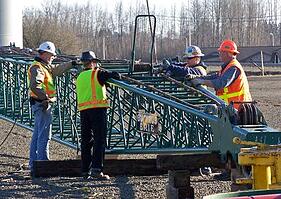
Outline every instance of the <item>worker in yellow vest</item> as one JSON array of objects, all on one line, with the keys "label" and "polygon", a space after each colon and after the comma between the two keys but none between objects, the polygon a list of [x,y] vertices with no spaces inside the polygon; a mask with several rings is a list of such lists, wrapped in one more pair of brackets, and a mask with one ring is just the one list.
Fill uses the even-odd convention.
[{"label": "worker in yellow vest", "polygon": [[35,57],[34,61],[29,68],[28,71],[30,102],[33,114],[34,114],[34,128],[31,141],[30,148],[30,152],[29,167],[32,175],[33,171],[33,160],[49,160],[49,142],[51,138],[52,124],[52,119],[51,104],[56,101],[56,89],[54,83],[54,78],[62,74],[77,64],[76,61],[72,61],[63,63],[59,65],[53,65],[52,63],[56,56],[56,51],[55,46],[52,42],[48,41],[43,43],[39,46],[38,51],[39,55]]},{"label": "worker in yellow vest", "polygon": [[220,58],[223,63],[219,72],[215,74],[202,77],[191,80],[194,85],[201,84],[206,85],[215,89],[216,95],[222,99],[228,104],[233,101],[234,108],[238,110],[239,106],[241,102],[248,102],[253,101],[249,90],[249,86],[247,78],[243,68],[236,58],[236,57],[239,52],[237,49],[237,45],[231,40],[224,40],[221,44],[218,50]]},{"label": "worker in yellow vest", "polygon": [[81,60],[84,66],[84,70],[79,75],[76,82],[77,98],[78,110],[80,111],[81,125],[81,148],[82,170],[82,176],[86,179],[99,178],[97,179],[110,180],[109,176],[103,173],[103,167],[105,152],[107,128],[107,108],[109,108],[109,103],[106,94],[106,83],[109,78],[120,79],[120,74],[116,72],[111,72],[102,70],[98,67],[99,61],[96,57],[95,53],[91,51],[82,52]]}]

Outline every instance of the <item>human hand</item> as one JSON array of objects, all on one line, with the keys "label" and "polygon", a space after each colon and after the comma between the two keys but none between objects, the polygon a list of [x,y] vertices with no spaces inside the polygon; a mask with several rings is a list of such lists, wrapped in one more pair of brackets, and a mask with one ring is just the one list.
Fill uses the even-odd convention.
[{"label": "human hand", "polygon": [[56,97],[52,97],[50,98],[49,98],[45,100],[43,100],[41,104],[43,108],[44,111],[48,110],[51,105],[52,102],[53,104],[56,100]]},{"label": "human hand", "polygon": [[56,97],[52,97],[48,99],[49,101],[49,103],[53,103],[58,99]]},{"label": "human hand", "polygon": [[42,101],[41,105],[42,105],[44,111],[46,111],[49,107],[49,100],[47,99],[43,101]]}]

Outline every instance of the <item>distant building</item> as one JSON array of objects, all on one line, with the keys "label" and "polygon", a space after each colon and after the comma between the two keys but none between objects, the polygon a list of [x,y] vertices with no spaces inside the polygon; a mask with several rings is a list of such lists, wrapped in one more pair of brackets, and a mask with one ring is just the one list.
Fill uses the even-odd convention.
[{"label": "distant building", "polygon": [[[240,62],[243,63],[261,63],[261,51],[262,51],[264,63],[268,63],[277,64],[277,63],[281,64],[281,46],[255,46],[251,47],[238,47],[238,50],[240,53],[237,57]],[[217,52],[218,47],[201,47],[202,51],[205,55],[203,59],[206,63],[216,63],[220,62],[219,57],[218,50]]]}]

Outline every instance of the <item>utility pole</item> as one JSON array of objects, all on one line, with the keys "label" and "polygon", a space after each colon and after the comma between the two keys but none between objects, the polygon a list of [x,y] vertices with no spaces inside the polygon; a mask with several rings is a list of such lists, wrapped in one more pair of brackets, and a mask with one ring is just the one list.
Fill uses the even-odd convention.
[{"label": "utility pole", "polygon": [[260,51],[261,61],[261,63],[262,75],[263,77],[265,73],[264,72],[264,61],[263,57],[264,59],[263,55],[263,51]]},{"label": "utility pole", "polygon": [[272,46],[275,46],[274,38],[274,34],[272,33],[270,33],[271,42]]},{"label": "utility pole", "polygon": [[189,37],[189,39],[188,43],[190,47],[191,43],[191,30],[189,25],[189,30],[188,31],[189,35],[188,39]]},{"label": "utility pole", "polygon": [[105,40],[105,36],[103,36],[102,41],[102,48],[103,56],[103,60],[107,59],[106,58],[106,49]]}]

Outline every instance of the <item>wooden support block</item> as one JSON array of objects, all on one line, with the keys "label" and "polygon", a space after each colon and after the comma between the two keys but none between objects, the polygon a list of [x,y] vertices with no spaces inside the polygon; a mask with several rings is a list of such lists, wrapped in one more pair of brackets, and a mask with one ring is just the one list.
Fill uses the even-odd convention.
[{"label": "wooden support block", "polygon": [[120,155],[118,154],[105,154],[105,159],[118,159]]},{"label": "wooden support block", "polygon": [[64,176],[69,176],[74,177],[81,176],[81,160],[60,160],[52,161],[54,160],[50,160],[48,161],[34,161],[33,167],[34,167],[33,175],[36,177],[45,177]]},{"label": "wooden support block", "polygon": [[[106,159],[104,163],[104,173],[108,174],[112,176],[121,175],[137,175],[135,176],[141,175],[145,176],[154,175],[158,175],[167,173],[167,170],[157,169],[156,164],[156,159]],[[65,176],[81,176],[81,160],[77,159],[78,160],[60,160],[38,161],[34,161],[34,176],[37,177]]]},{"label": "wooden support block", "polygon": [[204,154],[173,154],[157,155],[157,167],[158,169],[167,170],[189,170],[196,169],[207,166],[211,166],[219,168],[224,168],[224,164],[222,162],[219,154],[217,153],[208,153]]},{"label": "wooden support block", "polygon": [[190,171],[188,170],[169,170],[168,173],[168,185],[166,186],[166,190],[167,198],[170,199],[194,198],[194,190],[191,186],[190,188]]},{"label": "wooden support block", "polygon": [[188,170],[169,170],[168,173],[168,181],[169,185],[170,185],[176,188],[185,187],[185,188],[190,187],[190,171]]},{"label": "wooden support block", "polygon": [[194,199],[194,189],[192,187],[184,188],[176,188],[170,185],[167,185],[166,188],[166,198],[169,199]]}]

